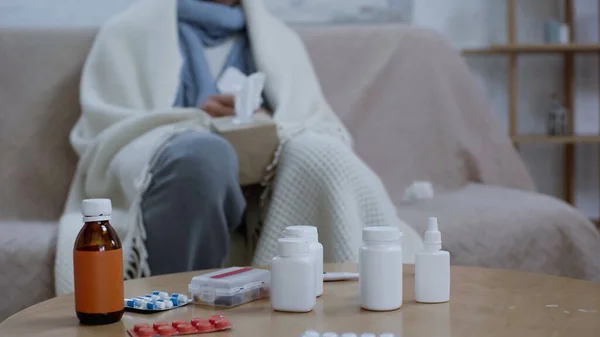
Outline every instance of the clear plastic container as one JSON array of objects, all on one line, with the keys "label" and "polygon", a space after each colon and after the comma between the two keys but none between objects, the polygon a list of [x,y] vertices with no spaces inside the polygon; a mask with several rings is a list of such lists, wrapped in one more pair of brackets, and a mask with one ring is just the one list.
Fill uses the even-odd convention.
[{"label": "clear plastic container", "polygon": [[212,306],[229,308],[237,306],[269,296],[269,289],[270,273],[268,270],[256,269],[245,267],[233,267],[214,272],[196,276],[192,280],[188,287],[195,304],[199,304]]}]

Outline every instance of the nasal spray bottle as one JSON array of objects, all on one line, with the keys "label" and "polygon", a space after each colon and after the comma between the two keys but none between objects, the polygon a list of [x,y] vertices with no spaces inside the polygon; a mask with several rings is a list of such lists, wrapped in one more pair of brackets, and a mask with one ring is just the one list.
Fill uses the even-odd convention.
[{"label": "nasal spray bottle", "polygon": [[422,303],[442,303],[450,301],[450,257],[449,252],[441,250],[441,234],[438,228],[438,222],[436,217],[430,217],[428,224],[428,228],[424,236],[424,251],[417,253],[415,260],[415,289],[416,301]]}]

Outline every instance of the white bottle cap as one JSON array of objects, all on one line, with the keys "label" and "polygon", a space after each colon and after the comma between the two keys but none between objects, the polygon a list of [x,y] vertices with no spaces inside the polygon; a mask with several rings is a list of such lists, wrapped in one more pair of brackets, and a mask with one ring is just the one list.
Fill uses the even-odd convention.
[{"label": "white bottle cap", "polygon": [[375,242],[390,242],[399,240],[402,236],[402,232],[398,228],[389,226],[377,226],[373,227],[369,227],[363,228],[362,236],[364,241]]},{"label": "white bottle cap", "polygon": [[98,221],[109,220],[111,215],[112,210],[111,199],[87,199],[82,201],[81,207],[83,216],[84,216],[84,221]]},{"label": "white bottle cap", "polygon": [[284,236],[290,238],[299,238],[308,240],[310,243],[314,242],[318,242],[318,232],[317,227],[313,226],[290,226],[285,228],[284,232]]},{"label": "white bottle cap", "polygon": [[303,240],[290,238],[282,238],[278,240],[278,255],[281,257],[289,257],[307,255],[309,254],[309,246],[307,242]]},{"label": "white bottle cap", "polygon": [[304,332],[303,337],[320,337],[320,333],[316,331],[312,330],[308,330]]},{"label": "white bottle cap", "polygon": [[424,236],[424,244],[435,250],[441,249],[442,240],[441,239],[441,234],[438,228],[438,221],[436,217],[430,217],[428,223],[428,228]]}]

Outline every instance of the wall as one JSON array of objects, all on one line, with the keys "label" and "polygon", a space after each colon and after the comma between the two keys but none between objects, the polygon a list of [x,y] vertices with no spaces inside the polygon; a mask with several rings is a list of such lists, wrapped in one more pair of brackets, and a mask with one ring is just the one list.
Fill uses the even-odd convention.
[{"label": "wall", "polygon": [[[506,43],[506,2],[497,0],[417,0],[415,4],[413,19],[415,24],[433,28],[443,33],[459,47],[480,47],[490,43]],[[545,114],[548,96],[553,92],[561,93],[562,83],[562,58],[555,56],[520,56],[519,61],[519,124],[521,133],[533,134],[543,133],[545,129]],[[578,56],[576,68],[576,132],[582,134],[599,133],[598,102],[598,62],[596,56]],[[541,192],[562,196],[562,151],[560,146],[527,144],[522,146],[522,154]],[[577,163],[576,183],[578,208],[591,217],[598,217],[598,149],[596,145],[578,145],[576,149]],[[468,62],[483,84],[487,87],[492,102],[500,119],[508,130],[507,97],[506,85],[507,75],[507,59],[501,56],[485,57],[468,57]],[[543,24],[545,20],[562,15],[560,1],[544,0],[520,0],[518,9],[519,42],[543,43]],[[576,33],[580,42],[598,42],[598,0],[576,0],[576,12],[577,20]]]},{"label": "wall", "polygon": [[327,24],[333,21],[346,23],[360,21],[365,22],[382,21],[407,22],[411,19],[413,0],[265,0],[265,2],[273,12],[287,22],[295,24]]},{"label": "wall", "polygon": [[112,15],[122,10],[132,3],[137,0],[0,0],[0,26],[97,26],[103,22]]}]

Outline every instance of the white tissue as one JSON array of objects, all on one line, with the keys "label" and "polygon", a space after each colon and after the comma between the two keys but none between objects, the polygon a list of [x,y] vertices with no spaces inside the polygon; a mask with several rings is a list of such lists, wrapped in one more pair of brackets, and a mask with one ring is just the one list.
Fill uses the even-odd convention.
[{"label": "white tissue", "polygon": [[229,94],[233,95],[241,89],[241,86],[246,79],[246,76],[238,69],[234,67],[228,67],[223,73],[217,83],[217,87],[219,91],[223,94]]},{"label": "white tissue", "polygon": [[415,203],[422,200],[428,200],[434,198],[434,190],[431,182],[427,181],[414,181],[405,191],[403,201],[405,203]]},{"label": "white tissue", "polygon": [[266,80],[266,74],[259,72],[255,73],[249,76],[245,76],[241,71],[233,67],[229,67],[225,71],[217,83],[217,88],[221,93],[234,95],[235,99],[235,109],[236,117],[234,120],[235,123],[250,123],[254,115],[255,111],[259,109],[262,103],[262,94]]}]

